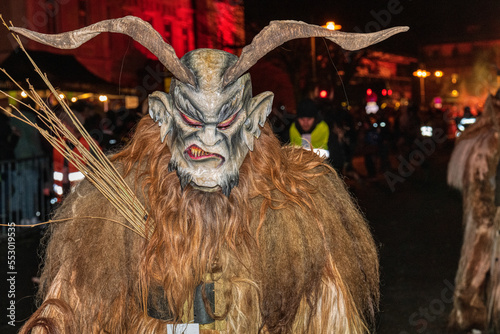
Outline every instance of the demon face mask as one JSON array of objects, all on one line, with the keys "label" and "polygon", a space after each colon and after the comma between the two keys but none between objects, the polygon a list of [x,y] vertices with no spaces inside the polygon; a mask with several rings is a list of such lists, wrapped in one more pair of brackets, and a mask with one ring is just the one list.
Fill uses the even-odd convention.
[{"label": "demon face mask", "polygon": [[260,130],[271,110],[273,94],[268,91],[252,98],[251,82],[249,74],[245,74],[227,86],[222,87],[222,78],[226,68],[236,62],[238,58],[226,52],[206,49],[198,49],[186,54],[181,61],[192,70],[196,78],[196,87],[186,84],[174,79],[170,88],[171,95],[161,92],[156,92],[149,96],[150,115],[161,127],[161,140],[166,139],[172,155],[169,165],[169,171],[176,170],[183,188],[189,184],[196,188],[207,191],[213,191],[221,188],[223,193],[228,197],[232,188],[238,184],[239,169],[248,151],[253,149],[253,140],[260,135]]},{"label": "demon face mask", "polygon": [[129,16],[122,18],[102,21],[81,29],[65,33],[53,35],[42,34],[22,28],[11,27],[11,30],[41,43],[65,49],[73,49],[103,32],[112,32],[126,34],[150,50],[173,75],[170,93],[156,92],[149,96],[150,116],[161,126],[160,135],[162,141],[166,140],[172,154],[169,169],[177,172],[183,189],[189,184],[204,191],[214,191],[220,188],[228,197],[232,188],[238,184],[238,171],[248,151],[253,149],[253,140],[260,135],[260,129],[271,109],[273,93],[267,92],[252,98],[250,76],[244,73],[267,53],[287,41],[299,38],[323,37],[336,43],[346,50],[357,50],[379,42],[397,33],[408,30],[408,27],[397,27],[373,33],[362,34],[333,31],[317,26],[295,21],[273,21],[254,38],[251,44],[244,47],[239,58],[224,51],[208,49],[198,49],[187,54],[180,60],[176,55],[174,50],[150,24],[137,17]]}]

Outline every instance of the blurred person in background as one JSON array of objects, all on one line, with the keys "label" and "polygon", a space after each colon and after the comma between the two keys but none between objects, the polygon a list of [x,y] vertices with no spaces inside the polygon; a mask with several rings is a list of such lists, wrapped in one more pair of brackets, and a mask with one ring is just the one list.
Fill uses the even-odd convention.
[{"label": "blurred person in background", "polygon": [[18,131],[12,126],[10,122],[11,120],[9,116],[0,111],[0,161],[5,160],[11,160],[15,159],[15,155],[14,151],[17,144],[20,136]]},{"label": "blurred person in background", "polygon": [[17,130],[13,128],[10,122],[10,117],[0,111],[0,215],[7,214],[6,210],[11,207],[9,203],[12,191],[14,191],[13,184],[13,172],[15,155],[14,151],[20,136]]},{"label": "blurred person in background", "polygon": [[315,103],[311,99],[306,99],[298,103],[296,120],[291,124],[289,132],[290,142],[292,145],[304,147],[305,149],[312,150],[316,152],[325,158],[329,157],[328,145],[330,130],[326,122],[320,119],[319,115],[319,111]]},{"label": "blurred person in background", "polygon": [[[39,132],[35,128],[16,118],[12,118],[11,123],[14,128],[18,131],[19,139],[14,151],[16,160],[15,183],[15,190],[11,197],[11,209],[18,212],[18,219],[25,220],[31,220],[33,224],[37,222],[38,200],[41,196],[40,189],[42,189],[42,173],[47,172],[50,167],[47,163],[41,164],[39,158],[44,157],[44,151],[42,148],[42,137]],[[27,98],[18,105],[19,111],[14,111],[18,116],[22,115],[28,119],[32,123],[37,124],[38,117],[33,109],[36,109],[36,104]]]}]

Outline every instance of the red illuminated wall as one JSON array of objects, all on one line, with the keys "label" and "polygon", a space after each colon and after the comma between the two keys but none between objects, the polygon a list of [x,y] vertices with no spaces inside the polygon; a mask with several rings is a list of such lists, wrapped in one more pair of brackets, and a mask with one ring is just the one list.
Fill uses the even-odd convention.
[{"label": "red illuminated wall", "polygon": [[[243,7],[239,1],[188,0],[25,0],[25,6],[16,5],[16,15],[12,14],[15,25],[46,33],[58,33],[77,29],[102,20],[130,15],[137,16],[147,21],[161,34],[165,41],[171,44],[179,57],[196,48],[204,47],[222,49],[237,54],[244,43],[244,30]],[[140,76],[148,59],[156,60],[156,57],[138,43],[123,34],[103,34],[84,44],[76,50],[59,50],[26,40],[26,44],[28,49],[75,55],[80,62],[92,72],[105,80],[127,86],[140,84]],[[9,4],[18,4],[20,0],[7,0]],[[17,13],[24,10],[23,14]]]}]

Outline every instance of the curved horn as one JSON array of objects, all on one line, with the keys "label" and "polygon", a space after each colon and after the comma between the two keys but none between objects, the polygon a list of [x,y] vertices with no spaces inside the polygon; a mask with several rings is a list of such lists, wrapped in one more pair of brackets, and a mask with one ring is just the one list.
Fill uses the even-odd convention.
[{"label": "curved horn", "polygon": [[81,29],[59,34],[45,34],[34,32],[23,28],[13,27],[9,28],[14,32],[25,36],[40,43],[63,49],[74,49],[103,32],[113,32],[126,34],[145,47],[153,54],[158,57],[161,63],[180,81],[195,86],[195,81],[194,74],[184,65],[176,55],[172,46],[165,42],[160,34],[147,22],[137,17],[131,16],[127,16],[122,18],[116,19],[104,20]]},{"label": "curved horn", "polygon": [[395,34],[406,31],[410,28],[406,27],[396,27],[384,30],[378,32],[362,34],[358,33],[349,33],[330,30],[319,26],[313,25],[298,21],[271,21],[269,25],[256,35],[251,44],[244,47],[238,61],[225,72],[223,84],[225,86],[241,76],[262,57],[280,45],[290,40],[294,39],[312,37],[324,37],[339,45],[344,49],[349,50],[357,50],[379,42]]}]

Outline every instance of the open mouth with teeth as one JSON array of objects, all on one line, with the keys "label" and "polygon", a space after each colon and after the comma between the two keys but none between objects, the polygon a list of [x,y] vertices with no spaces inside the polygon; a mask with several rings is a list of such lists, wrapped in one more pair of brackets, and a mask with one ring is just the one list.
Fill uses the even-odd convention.
[{"label": "open mouth with teeth", "polygon": [[225,159],[220,155],[216,153],[207,152],[203,150],[196,145],[191,145],[185,150],[185,154],[191,159],[197,161],[212,159],[219,160],[218,166],[222,165],[223,164]]}]

